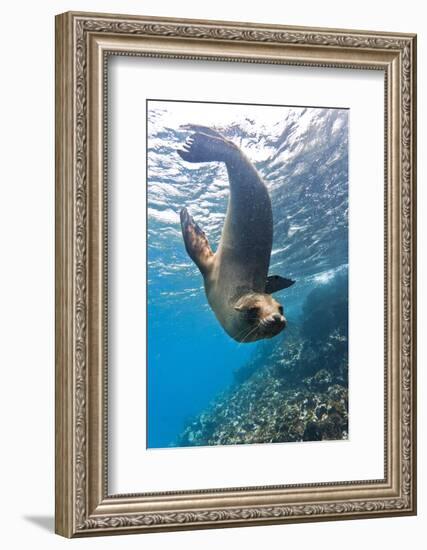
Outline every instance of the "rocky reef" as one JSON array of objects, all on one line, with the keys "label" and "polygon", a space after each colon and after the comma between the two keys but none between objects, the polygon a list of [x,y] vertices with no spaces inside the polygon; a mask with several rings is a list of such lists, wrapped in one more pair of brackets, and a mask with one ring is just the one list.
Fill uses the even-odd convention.
[{"label": "rocky reef", "polygon": [[176,442],[176,446],[216,445],[331,440],[340,440],[348,438],[348,319],[347,276],[336,277],[329,283],[315,288],[308,296],[303,306],[301,318],[289,323],[291,328],[274,339],[259,346],[256,353],[249,362],[235,372],[234,384],[214,400],[207,409],[188,423]]}]

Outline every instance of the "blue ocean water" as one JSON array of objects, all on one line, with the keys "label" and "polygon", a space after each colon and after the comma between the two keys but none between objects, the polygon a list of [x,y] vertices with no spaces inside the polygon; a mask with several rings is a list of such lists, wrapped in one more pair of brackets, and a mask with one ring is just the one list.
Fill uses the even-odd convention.
[{"label": "blue ocean water", "polygon": [[185,205],[207,235],[214,251],[219,241],[228,201],[228,180],[225,167],[219,163],[191,164],[184,162],[176,152],[189,134],[179,126],[190,123],[212,126],[243,149],[254,164],[267,185],[272,202],[274,222],[274,236],[270,273],[296,279],[295,285],[275,295],[284,306],[289,326],[302,324],[307,298],[315,290],[334,283],[337,274],[346,273],[348,266],[348,111],[344,109],[194,103],[167,101],[148,101],[147,162],[148,230],[148,332],[147,397],[148,448],[160,448],[176,445],[177,439],[192,419],[202,412],[217,396],[235,382],[234,374],[261,351],[268,354],[274,340],[240,344],[231,339],[223,330],[207,303],[201,275],[186,253],[180,229],[179,212]]}]

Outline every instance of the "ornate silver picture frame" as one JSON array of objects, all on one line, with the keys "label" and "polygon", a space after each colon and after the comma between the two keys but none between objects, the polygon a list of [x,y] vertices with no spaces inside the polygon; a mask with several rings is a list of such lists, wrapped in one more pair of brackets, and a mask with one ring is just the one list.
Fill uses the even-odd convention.
[{"label": "ornate silver picture frame", "polygon": [[[416,36],[411,34],[306,28],[246,23],[188,20],[70,12],[56,16],[56,510],[56,533],[66,537],[75,537],[157,531],[407,515],[416,514],[416,111]],[[271,485],[180,490],[122,494],[110,494],[108,476],[108,376],[107,299],[108,245],[107,240],[108,114],[108,59],[114,56],[136,56],[142,58],[196,60],[207,65],[219,61],[248,64],[255,73],[260,65],[306,67],[380,71],[384,76],[384,327],[384,365],[372,365],[384,372],[384,476],[379,479],[354,480]]]}]

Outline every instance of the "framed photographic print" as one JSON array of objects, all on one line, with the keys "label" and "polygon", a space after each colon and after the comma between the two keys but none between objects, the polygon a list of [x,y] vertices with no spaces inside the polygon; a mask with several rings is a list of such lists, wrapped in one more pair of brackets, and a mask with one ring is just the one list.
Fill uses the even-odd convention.
[{"label": "framed photographic print", "polygon": [[416,514],[415,350],[416,288],[415,177],[416,37],[410,34],[321,29],[69,12],[56,17],[56,529],[65,537]]}]

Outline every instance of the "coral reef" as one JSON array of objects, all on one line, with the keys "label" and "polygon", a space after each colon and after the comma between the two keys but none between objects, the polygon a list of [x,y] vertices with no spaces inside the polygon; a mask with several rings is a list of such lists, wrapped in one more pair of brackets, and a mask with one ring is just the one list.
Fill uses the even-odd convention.
[{"label": "coral reef", "polygon": [[190,421],[178,438],[177,446],[242,444],[329,440],[340,440],[348,438],[348,358],[347,277],[337,277],[329,284],[315,289],[307,296],[300,322],[289,323],[293,327],[279,338],[258,347],[256,355],[245,365],[236,371],[234,384],[219,396],[204,412]]}]

